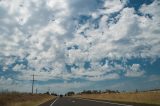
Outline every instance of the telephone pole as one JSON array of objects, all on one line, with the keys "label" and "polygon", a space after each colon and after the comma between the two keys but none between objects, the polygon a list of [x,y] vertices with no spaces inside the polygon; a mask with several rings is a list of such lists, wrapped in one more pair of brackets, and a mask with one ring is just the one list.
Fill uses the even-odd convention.
[{"label": "telephone pole", "polygon": [[33,76],[32,85],[32,93],[33,95],[34,85],[34,74],[31,76]]},{"label": "telephone pole", "polygon": [[38,89],[36,87],[36,95],[38,93]]}]

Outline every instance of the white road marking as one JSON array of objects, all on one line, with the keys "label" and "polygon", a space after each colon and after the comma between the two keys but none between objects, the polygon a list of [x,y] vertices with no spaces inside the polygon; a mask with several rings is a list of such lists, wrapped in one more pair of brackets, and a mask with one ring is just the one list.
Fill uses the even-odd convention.
[{"label": "white road marking", "polygon": [[74,99],[72,102],[75,103]]},{"label": "white road marking", "polygon": [[75,98],[78,99],[83,100],[92,101],[100,103],[106,103],[115,105],[128,106],[132,106],[134,105],[129,105],[116,103],[109,102],[103,101],[98,101],[89,99],[79,98]]},{"label": "white road marking", "polygon": [[57,96],[56,100],[54,100],[50,106],[54,106],[52,105],[60,98],[58,97]]}]

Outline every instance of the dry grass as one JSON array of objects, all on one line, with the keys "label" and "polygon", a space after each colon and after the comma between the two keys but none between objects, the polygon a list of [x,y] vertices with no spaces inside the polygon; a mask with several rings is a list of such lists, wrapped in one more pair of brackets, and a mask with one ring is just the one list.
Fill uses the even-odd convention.
[{"label": "dry grass", "polygon": [[152,104],[159,104],[160,106],[160,92],[141,92],[137,93],[121,93],[115,94],[117,93],[113,94],[115,93],[109,94],[89,94],[75,95],[75,97],[87,98],[91,99],[106,100],[114,101],[129,102],[141,103]]},{"label": "dry grass", "polygon": [[43,94],[34,94],[34,95],[26,93],[19,93],[13,92],[11,93],[0,93],[0,106],[36,106],[46,101],[53,99],[54,97],[49,95]]}]

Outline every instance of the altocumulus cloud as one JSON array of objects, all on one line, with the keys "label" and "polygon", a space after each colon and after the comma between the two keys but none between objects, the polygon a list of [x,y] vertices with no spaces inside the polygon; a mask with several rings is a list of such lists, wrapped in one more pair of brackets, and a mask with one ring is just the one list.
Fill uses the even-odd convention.
[{"label": "altocumulus cloud", "polygon": [[[160,53],[160,1],[158,0],[140,0],[140,2],[134,2],[134,0],[57,0],[1,0],[0,3],[0,75],[1,84],[10,88],[8,85],[13,86],[14,83],[22,85],[21,81],[26,81],[26,87],[29,86],[27,82],[30,80],[30,75],[37,74],[40,76],[36,76],[37,80],[49,82],[50,87],[54,86],[58,88],[65,86],[68,90],[70,87],[77,88],[72,85],[85,86],[85,85],[81,80],[87,81],[86,86],[96,81],[105,81],[127,77],[141,77],[147,75],[148,72],[145,70],[144,66],[149,64],[151,65],[158,61],[160,57],[159,53]],[[71,81],[81,79],[73,83],[69,82],[59,83],[57,81],[55,85],[50,81],[57,79]],[[1,82],[6,82],[6,84]]]}]

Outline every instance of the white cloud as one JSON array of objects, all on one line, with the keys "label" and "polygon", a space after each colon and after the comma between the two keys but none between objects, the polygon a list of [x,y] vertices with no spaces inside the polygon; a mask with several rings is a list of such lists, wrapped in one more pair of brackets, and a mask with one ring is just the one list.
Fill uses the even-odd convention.
[{"label": "white cloud", "polygon": [[116,12],[122,9],[123,7],[123,5],[120,0],[106,0],[104,4],[105,9],[106,8],[105,12],[107,13],[111,13]]},{"label": "white cloud", "polygon": [[117,73],[113,73],[113,74],[102,75],[98,76],[99,75],[92,77],[88,77],[86,78],[92,81],[95,81],[108,80],[118,79],[120,77]]},{"label": "white cloud", "polygon": [[138,77],[144,75],[144,71],[140,69],[140,65],[138,64],[133,64],[133,65],[129,67],[126,71],[127,71],[125,75],[125,76],[130,77]]},{"label": "white cloud", "polygon": [[[8,85],[12,84],[13,80],[11,78],[7,78],[7,80],[5,77],[1,76],[0,79],[0,85],[6,85],[7,84]],[[1,86],[1,87],[2,87],[3,86]]]},{"label": "white cloud", "polygon": [[[65,81],[63,82],[47,83],[42,85],[37,83],[37,78],[36,80],[35,78],[34,88],[34,92],[35,92],[37,88],[38,92],[44,93],[48,91],[48,89],[51,93],[54,92],[59,93],[63,93],[63,94],[67,92],[65,91],[71,91],[75,90],[78,91],[82,90],[79,88],[83,88],[91,86],[93,84],[90,82],[76,82],[78,81],[70,82]],[[29,82],[21,81],[12,81],[14,80],[9,78],[7,79],[3,78],[5,77],[0,77],[0,85],[3,85],[1,86],[0,87],[0,91],[6,91],[4,90],[11,91],[26,92],[31,92],[31,82],[27,83]],[[36,76],[34,77],[36,78]],[[5,89],[4,87],[5,85]]]},{"label": "white cloud", "polygon": [[[125,76],[131,77],[144,75],[144,71],[139,69],[140,65],[134,64],[126,70],[124,66],[118,65],[114,67],[108,64],[101,66],[99,62],[101,59],[106,57],[114,61],[123,58],[131,59],[132,58],[155,58],[159,57],[160,48],[159,45],[160,39],[159,34],[160,22],[159,17],[160,15],[158,1],[153,2],[151,5],[143,5],[139,12],[152,14],[153,15],[152,19],[144,16],[138,16],[133,8],[123,8],[124,4],[116,0],[109,0],[104,3],[101,8],[97,2],[92,0],[61,0],[57,1],[49,0],[41,0],[23,1],[19,0],[13,1],[6,0],[0,2],[0,8],[5,11],[0,10],[0,14],[4,14],[0,22],[0,42],[0,57],[3,58],[1,63],[5,71],[8,65],[15,63],[16,57],[28,59],[27,69],[22,65],[16,65],[13,70],[21,72],[21,76],[18,75],[18,78],[27,80],[29,75],[36,73],[45,77],[36,77],[40,80],[45,80],[57,78],[69,79],[72,78],[84,78],[92,81],[112,79],[116,79],[120,77],[115,69],[125,70],[126,72]],[[94,16],[83,24],[78,23],[80,15]],[[79,66],[78,69],[72,68],[70,74],[66,69],[65,64],[73,65],[72,64]],[[107,23],[111,17],[111,13],[114,13],[117,12],[116,23],[111,18],[111,22]],[[83,67],[85,61],[89,61],[91,65],[91,68],[87,70]],[[78,45],[78,49],[67,50],[67,47],[73,46]],[[98,17],[97,23],[99,27],[95,28],[93,25]],[[44,68],[48,69],[47,71],[42,69]],[[54,77],[46,77],[50,75]],[[91,2],[91,5],[86,4]],[[84,35],[80,34],[82,31]]]}]

